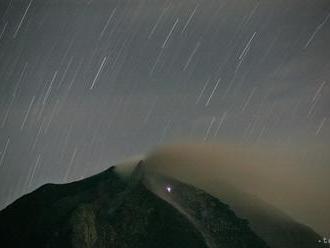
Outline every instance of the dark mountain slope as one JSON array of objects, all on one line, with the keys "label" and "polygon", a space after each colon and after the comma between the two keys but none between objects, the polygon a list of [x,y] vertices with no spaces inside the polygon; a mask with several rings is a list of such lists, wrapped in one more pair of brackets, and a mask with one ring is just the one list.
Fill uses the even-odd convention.
[{"label": "dark mountain slope", "polygon": [[[143,162],[140,163],[128,181],[122,180],[114,171],[113,167],[100,174],[84,180],[64,185],[46,185],[18,200],[0,212],[0,241],[1,247],[94,247],[98,248],[105,247],[154,247],[179,248],[189,247],[193,248],[220,247],[228,248],[237,247],[268,247],[265,242],[252,232],[246,221],[240,219],[223,203],[202,191],[174,180],[164,179],[164,182],[170,182],[180,194],[167,192],[174,199],[170,201],[157,192],[150,191],[146,186],[144,178]],[[164,194],[166,190],[159,185]]]},{"label": "dark mountain slope", "polygon": [[0,243],[4,244],[8,244],[8,247],[25,247],[28,243],[37,247],[44,247],[55,240],[63,245],[68,242],[70,229],[68,221],[75,212],[83,207],[87,204],[97,201],[99,206],[106,206],[110,200],[125,189],[126,185],[113,171],[113,167],[106,171],[97,175],[84,180],[63,185],[47,184],[33,192],[24,196],[0,212]]}]

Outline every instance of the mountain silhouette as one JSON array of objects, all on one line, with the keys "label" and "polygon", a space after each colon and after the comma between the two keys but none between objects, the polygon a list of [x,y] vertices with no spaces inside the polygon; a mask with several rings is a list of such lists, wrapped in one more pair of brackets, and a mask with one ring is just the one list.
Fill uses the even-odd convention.
[{"label": "mountain silhouette", "polygon": [[[46,184],[35,191],[22,197],[0,212],[0,241],[1,247],[58,247],[101,248],[106,247],[165,248],[203,248],[212,247],[230,248],[241,247],[261,248],[274,247],[268,243],[251,228],[248,220],[238,217],[231,207],[215,197],[197,188],[174,179],[159,175],[146,173],[144,169],[144,162],[140,161],[127,180],[118,174],[115,166],[97,175],[72,183],[59,185],[55,184]],[[319,247],[325,247],[318,243]]]}]

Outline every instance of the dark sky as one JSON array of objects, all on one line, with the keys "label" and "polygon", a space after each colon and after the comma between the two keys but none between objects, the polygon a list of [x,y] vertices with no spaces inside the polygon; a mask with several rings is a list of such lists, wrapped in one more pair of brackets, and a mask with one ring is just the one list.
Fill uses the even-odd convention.
[{"label": "dark sky", "polygon": [[0,209],[21,195],[47,182],[66,182],[90,175],[128,157],[148,151],[156,145],[178,141],[219,142],[228,142],[248,144],[272,144],[293,146],[304,143],[320,146],[323,152],[330,142],[330,81],[330,2],[326,0],[107,0],[0,0]]}]

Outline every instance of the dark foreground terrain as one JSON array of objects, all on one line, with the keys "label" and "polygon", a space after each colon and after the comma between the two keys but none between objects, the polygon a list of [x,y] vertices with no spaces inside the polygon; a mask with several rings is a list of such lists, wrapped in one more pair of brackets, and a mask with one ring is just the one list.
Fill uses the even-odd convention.
[{"label": "dark foreground terrain", "polygon": [[[48,184],[21,198],[0,212],[0,246],[5,248],[20,247],[50,247],[101,248],[106,247],[133,248],[176,248],[200,248],[204,247],[239,248],[263,248],[276,246],[268,244],[251,229],[248,221],[240,218],[231,210],[229,206],[201,190],[175,180],[161,177],[155,179],[158,187],[153,187],[150,180],[146,180],[142,160],[128,180],[122,179],[115,171],[115,166],[95,176],[76,182],[62,185]],[[288,240],[292,234],[296,240],[290,247],[326,247],[316,242],[320,237],[312,231],[303,236],[298,233],[286,233]]]}]

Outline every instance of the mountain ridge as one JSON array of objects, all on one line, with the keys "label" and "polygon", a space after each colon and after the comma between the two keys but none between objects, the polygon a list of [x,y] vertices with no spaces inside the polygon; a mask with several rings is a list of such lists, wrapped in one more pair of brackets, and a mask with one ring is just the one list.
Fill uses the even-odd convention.
[{"label": "mountain ridge", "polygon": [[192,248],[237,248],[242,247],[265,248],[274,247],[251,229],[249,221],[238,216],[229,205],[200,189],[172,178],[159,175],[146,173],[144,166],[144,161],[140,160],[136,165],[129,178],[123,178],[116,170],[117,166],[112,166],[103,172],[88,178],[67,184],[47,184],[28,194],[19,199],[0,212],[0,243],[7,247],[72,247],[77,248],[129,247]]}]

